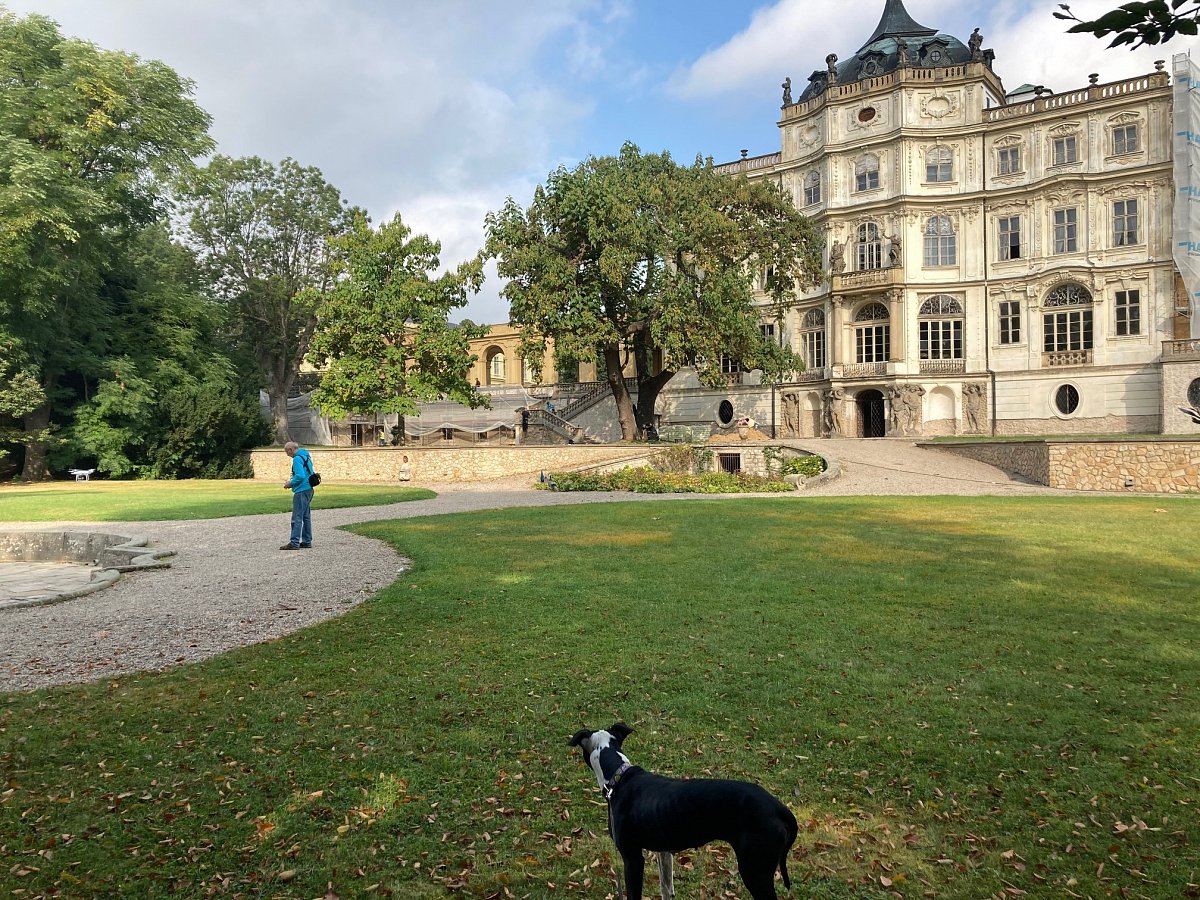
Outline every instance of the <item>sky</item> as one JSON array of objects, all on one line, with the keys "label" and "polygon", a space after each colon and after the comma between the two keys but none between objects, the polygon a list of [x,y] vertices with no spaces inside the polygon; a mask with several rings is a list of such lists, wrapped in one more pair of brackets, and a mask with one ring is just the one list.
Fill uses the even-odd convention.
[{"label": "sky", "polygon": [[[58,22],[64,34],[164,62],[194,82],[194,98],[210,115],[219,153],[315,165],[351,204],[365,208],[377,224],[399,213],[408,226],[441,242],[445,268],[475,256],[484,241],[484,217],[511,197],[527,207],[534,189],[558,166],[572,167],[587,157],[614,154],[626,140],[689,164],[698,154],[721,162],[779,151],[778,120],[784,77],[791,77],[797,95],[830,52],[847,59],[867,40],[881,17],[885,0],[758,0],[245,0],[0,0],[15,14],[41,13]],[[1153,71],[1153,61],[1189,51],[1187,38],[1156,48],[1106,49],[1107,41],[1064,33],[1068,24],[1052,18],[1055,0],[905,0],[913,19],[963,40],[978,26],[1007,90],[1029,82],[1060,92],[1085,86],[1092,72],[1104,83]],[[491,266],[483,290],[455,317],[493,324],[508,320],[500,282]],[[1070,8],[1082,18],[1094,18],[1121,0],[1076,0]]]}]

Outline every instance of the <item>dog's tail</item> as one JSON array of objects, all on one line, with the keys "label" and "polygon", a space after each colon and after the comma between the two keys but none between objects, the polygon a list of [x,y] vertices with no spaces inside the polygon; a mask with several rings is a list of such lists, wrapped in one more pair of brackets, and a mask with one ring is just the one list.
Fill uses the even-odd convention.
[{"label": "dog's tail", "polygon": [[790,810],[785,807],[786,814],[784,824],[788,837],[779,859],[778,866],[785,888],[790,889],[790,879],[787,871],[786,862],[798,834],[798,822]]}]

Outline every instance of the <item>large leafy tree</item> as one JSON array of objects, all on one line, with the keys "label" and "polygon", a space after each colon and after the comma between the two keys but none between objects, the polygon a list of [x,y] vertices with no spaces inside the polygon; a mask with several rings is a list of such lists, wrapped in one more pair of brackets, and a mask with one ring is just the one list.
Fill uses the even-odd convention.
[{"label": "large leafy tree", "polygon": [[20,18],[0,9],[0,309],[0,330],[6,333],[24,376],[37,380],[41,403],[20,415],[25,447],[23,477],[28,480],[46,478],[49,439],[104,367],[104,343],[114,327],[111,310],[100,291],[106,273],[123,254],[133,234],[165,214],[161,185],[212,146],[207,134],[209,118],[191,99],[192,85],[164,64],[62,37],[53,21],[36,15]]},{"label": "large leafy tree", "polygon": [[1129,44],[1131,50],[1144,45],[1155,45],[1166,42],[1179,35],[1196,37],[1200,23],[1200,0],[1140,0],[1123,4],[1093,20],[1081,20],[1071,10],[1068,4],[1058,4],[1062,12],[1052,13],[1057,18],[1078,23],[1068,29],[1068,33],[1084,33],[1103,38],[1113,35],[1109,48]]},{"label": "large leafy tree", "polygon": [[271,438],[259,409],[257,379],[248,381],[239,375],[239,367],[223,348],[226,309],[209,296],[191,252],[171,240],[164,225],[144,228],[121,263],[105,276],[102,294],[112,314],[113,328],[106,342],[102,372],[86,400],[76,409],[74,426],[69,429],[70,443],[109,474],[157,477],[214,477],[243,474],[242,451]]},{"label": "large leafy tree", "polygon": [[317,325],[309,355],[314,365],[324,370],[313,400],[325,415],[340,417],[352,412],[417,413],[417,402],[448,398],[474,408],[486,402],[466,377],[473,360],[468,339],[483,336],[485,329],[470,324],[450,325],[449,315],[466,304],[468,292],[477,292],[482,282],[482,262],[478,259],[461,264],[455,271],[434,275],[440,267],[440,244],[424,234],[413,235],[398,215],[375,230],[364,216],[358,216],[350,233],[331,241],[335,254],[336,285],[315,298]]},{"label": "large leafy tree", "polygon": [[333,286],[329,239],[347,233],[361,210],[350,207],[316,167],[305,167],[291,159],[284,159],[278,167],[257,157],[235,159],[218,155],[207,166],[181,181],[184,208],[187,213],[188,241],[202,256],[218,294],[229,307],[230,338],[256,360],[261,381],[268,394],[277,443],[289,441],[286,399],[316,331],[318,299]]},{"label": "large leafy tree", "polygon": [[[558,354],[601,362],[613,394],[624,439],[633,439],[651,423],[656,396],[681,366],[695,365],[703,381],[716,387],[721,381],[721,356],[773,378],[802,366],[790,351],[765,337],[760,327],[762,312],[753,302],[753,287],[761,271],[776,315],[792,300],[798,287],[818,279],[821,241],[814,228],[773,184],[719,175],[708,160],[683,167],[666,154],[645,154],[628,142],[617,157],[589,158],[574,169],[558,168],[536,192],[527,210],[510,198],[501,210],[487,216],[487,256],[497,258],[499,275],[509,280],[503,291],[511,306],[510,321],[523,329],[524,355],[535,363],[544,356],[546,338],[554,338]],[[639,392],[636,410],[624,381],[623,369],[633,359]]]}]

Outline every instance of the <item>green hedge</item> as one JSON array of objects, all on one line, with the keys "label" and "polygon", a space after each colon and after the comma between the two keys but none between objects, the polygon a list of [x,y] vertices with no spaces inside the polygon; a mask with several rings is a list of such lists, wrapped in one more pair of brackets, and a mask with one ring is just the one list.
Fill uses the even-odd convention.
[{"label": "green hedge", "polygon": [[553,473],[552,478],[557,489],[561,491],[628,491],[642,493],[698,493],[709,494],[778,492],[793,491],[793,486],[783,481],[744,474],[733,474],[722,472],[712,472],[696,475],[662,472],[647,467],[625,469],[608,473]]}]

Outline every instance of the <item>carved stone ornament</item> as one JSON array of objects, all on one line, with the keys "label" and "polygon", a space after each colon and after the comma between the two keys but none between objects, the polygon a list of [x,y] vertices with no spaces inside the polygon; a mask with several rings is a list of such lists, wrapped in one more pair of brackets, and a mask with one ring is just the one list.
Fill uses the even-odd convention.
[{"label": "carved stone ornament", "polygon": [[958,101],[955,96],[942,93],[938,93],[922,98],[921,104],[921,112],[923,116],[941,119],[958,111]]}]

